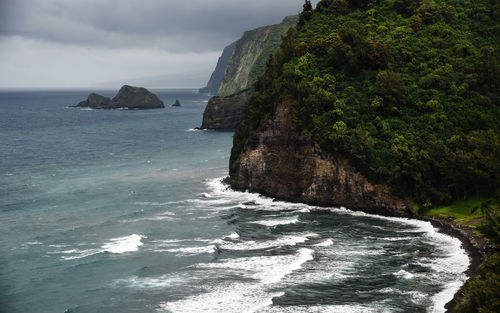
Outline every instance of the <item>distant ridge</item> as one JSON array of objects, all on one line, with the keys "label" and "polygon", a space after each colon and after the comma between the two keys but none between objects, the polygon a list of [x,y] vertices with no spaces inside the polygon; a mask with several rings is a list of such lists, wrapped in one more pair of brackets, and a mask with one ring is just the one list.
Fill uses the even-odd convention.
[{"label": "distant ridge", "polygon": [[224,48],[222,54],[219,58],[216,67],[209,80],[205,87],[199,89],[199,93],[207,93],[211,95],[216,95],[217,93],[223,78],[230,58],[236,45],[237,40]]}]

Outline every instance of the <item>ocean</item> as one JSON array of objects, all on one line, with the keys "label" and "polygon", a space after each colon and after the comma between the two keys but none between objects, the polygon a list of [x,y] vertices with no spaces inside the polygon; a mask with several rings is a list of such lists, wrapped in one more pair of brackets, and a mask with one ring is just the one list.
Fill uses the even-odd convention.
[{"label": "ocean", "polygon": [[[179,99],[183,106],[154,110],[93,110],[67,107],[84,100],[90,91],[0,91],[0,313],[105,312],[445,312],[444,306],[464,282],[469,259],[459,240],[440,233],[427,222],[370,215],[341,208],[322,208],[273,200],[256,194],[232,191],[221,181],[227,174],[233,133],[193,130],[199,126],[208,97],[189,89],[153,90],[168,105]],[[113,96],[115,91],[97,91],[106,96]]]}]

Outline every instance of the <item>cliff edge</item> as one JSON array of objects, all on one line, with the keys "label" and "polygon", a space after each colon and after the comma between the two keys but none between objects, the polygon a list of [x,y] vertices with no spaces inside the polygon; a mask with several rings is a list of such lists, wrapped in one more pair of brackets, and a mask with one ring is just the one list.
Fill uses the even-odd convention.
[{"label": "cliff edge", "polygon": [[230,186],[237,190],[247,190],[290,201],[294,201],[323,206],[342,206],[355,210],[363,210],[364,212],[389,216],[413,216],[414,212],[409,205],[383,191],[381,187],[371,183],[349,163],[347,159],[340,155],[328,155],[308,137],[297,133],[292,126],[292,114],[285,98],[277,107],[273,118],[266,123],[256,132],[249,137],[240,154],[230,165]]},{"label": "cliff edge", "polygon": [[245,90],[230,96],[222,97],[216,96],[211,98],[208,103],[203,114],[203,119],[201,129],[235,130],[241,121],[242,113],[246,100],[251,96],[251,89]]}]

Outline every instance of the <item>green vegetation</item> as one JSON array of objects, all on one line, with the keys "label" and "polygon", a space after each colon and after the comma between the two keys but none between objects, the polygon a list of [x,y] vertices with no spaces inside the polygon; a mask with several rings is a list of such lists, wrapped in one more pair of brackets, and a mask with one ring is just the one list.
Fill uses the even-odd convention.
[{"label": "green vegetation", "polygon": [[487,199],[500,187],[500,68],[498,63],[500,48],[499,32],[500,2],[491,0],[466,1],[450,0],[421,0],[414,1],[392,0],[321,0],[314,11],[305,5],[297,27],[289,30],[280,47],[269,61],[266,73],[255,83],[255,92],[247,103],[242,123],[235,134],[231,162],[235,161],[247,138],[261,125],[273,115],[276,105],[285,100],[293,110],[295,130],[313,138],[326,152],[343,154],[371,181],[388,186],[390,192],[415,203],[424,209],[474,197]]},{"label": "green vegetation", "polygon": [[250,71],[249,76],[249,80],[252,84],[257,80],[259,76],[265,72],[267,62],[271,56],[280,46],[282,40],[282,36],[286,34],[289,28],[295,26],[299,19],[298,15],[293,15],[287,17],[279,24],[272,26],[263,46],[262,51],[255,61]]},{"label": "green vegetation", "polygon": [[500,252],[491,256],[479,266],[479,276],[468,280],[465,286],[466,295],[462,301],[458,303],[453,312],[460,313],[491,313],[500,312]]},{"label": "green vegetation", "polygon": [[451,217],[456,221],[462,223],[467,224],[471,226],[475,226],[477,222],[482,221],[483,217],[482,213],[478,210],[476,208],[480,206],[482,202],[481,200],[459,200],[450,204],[436,207],[426,211],[423,213],[428,216],[443,218],[447,218]]}]

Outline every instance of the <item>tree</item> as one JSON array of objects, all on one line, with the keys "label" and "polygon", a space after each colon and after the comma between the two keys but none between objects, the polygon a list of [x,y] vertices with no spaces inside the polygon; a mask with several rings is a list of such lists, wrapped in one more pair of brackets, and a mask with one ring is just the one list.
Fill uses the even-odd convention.
[{"label": "tree", "polygon": [[305,12],[312,11],[313,9],[312,5],[310,0],[305,0],[305,2],[303,6],[303,12]]}]

